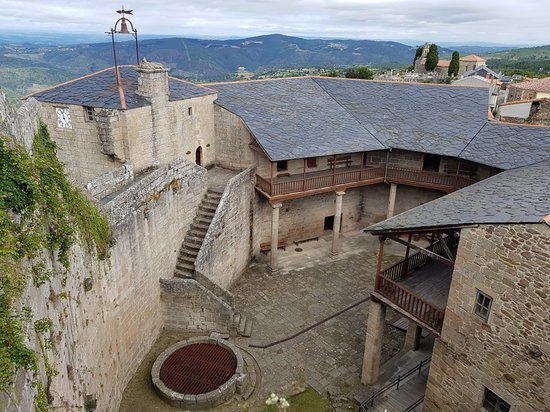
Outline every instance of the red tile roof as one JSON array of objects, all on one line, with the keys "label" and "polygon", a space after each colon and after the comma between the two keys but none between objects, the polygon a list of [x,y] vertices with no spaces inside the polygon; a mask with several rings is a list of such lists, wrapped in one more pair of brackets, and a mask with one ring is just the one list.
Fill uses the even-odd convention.
[{"label": "red tile roof", "polygon": [[546,78],[530,80],[517,83],[510,86],[515,87],[519,89],[530,90],[540,92],[550,92],[550,77],[546,77]]}]

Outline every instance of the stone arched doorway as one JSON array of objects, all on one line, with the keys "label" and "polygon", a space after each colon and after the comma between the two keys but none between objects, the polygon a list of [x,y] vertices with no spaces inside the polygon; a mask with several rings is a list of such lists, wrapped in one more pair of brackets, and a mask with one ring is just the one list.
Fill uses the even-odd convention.
[{"label": "stone arched doorway", "polygon": [[202,166],[203,162],[203,160],[202,147],[200,146],[196,149],[195,158],[195,163],[200,166]]}]

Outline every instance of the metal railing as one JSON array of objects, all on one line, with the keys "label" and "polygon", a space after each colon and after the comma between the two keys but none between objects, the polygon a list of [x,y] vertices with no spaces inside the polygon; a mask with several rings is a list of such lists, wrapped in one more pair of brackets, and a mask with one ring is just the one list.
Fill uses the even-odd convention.
[{"label": "metal railing", "polygon": [[369,407],[374,407],[375,400],[394,387],[398,390],[401,382],[416,372],[420,375],[422,368],[429,364],[431,360],[431,356],[424,360],[423,360],[417,365],[406,372],[402,375],[398,375],[397,378],[381,388],[373,392],[372,396],[367,400],[362,403],[359,408],[360,412],[367,411]]},{"label": "metal railing", "polygon": [[423,403],[425,396],[423,396],[420,398],[408,407],[402,412],[411,412],[421,404]]},{"label": "metal railing", "polygon": [[442,173],[391,167],[371,167],[369,168],[341,168],[345,170],[339,172],[328,170],[324,173],[316,172],[276,178],[270,181],[258,175],[256,186],[270,197],[302,192],[335,186],[362,182],[374,184],[383,180],[392,183],[423,185],[444,190],[456,190],[472,184],[477,181],[458,175],[450,175]]}]

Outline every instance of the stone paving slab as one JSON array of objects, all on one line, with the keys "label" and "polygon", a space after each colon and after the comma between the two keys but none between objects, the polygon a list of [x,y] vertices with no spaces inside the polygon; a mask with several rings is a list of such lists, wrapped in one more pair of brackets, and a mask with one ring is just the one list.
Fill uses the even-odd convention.
[{"label": "stone paving slab", "polygon": [[[322,394],[346,395],[362,387],[360,380],[369,301],[359,304],[303,333],[299,332],[369,296],[373,286],[378,246],[377,238],[358,232],[344,235],[342,240],[343,252],[335,258],[330,256],[330,241],[301,244],[302,252],[288,250],[281,254],[281,270],[274,275],[261,260],[249,268],[231,290],[235,297],[235,307],[255,320],[251,338],[232,337],[230,341],[248,352],[256,360],[259,371],[258,387],[247,401],[235,401],[215,410],[240,411],[263,411],[265,407],[264,401],[271,392],[287,395],[284,391],[295,382],[306,383]],[[163,403],[152,390],[148,378],[155,351],[159,354],[177,338],[184,337],[184,333],[163,332],[157,343],[125,390],[120,411],[172,411],[171,407]],[[387,325],[383,347],[383,362],[398,352],[404,342],[404,333]],[[403,248],[388,243],[386,250],[388,263],[396,260]],[[253,348],[251,344],[272,343],[290,336],[298,332],[297,337],[265,349]],[[296,265],[296,261],[304,263],[304,256],[309,257],[307,264]],[[348,410],[348,406],[337,410]]]}]

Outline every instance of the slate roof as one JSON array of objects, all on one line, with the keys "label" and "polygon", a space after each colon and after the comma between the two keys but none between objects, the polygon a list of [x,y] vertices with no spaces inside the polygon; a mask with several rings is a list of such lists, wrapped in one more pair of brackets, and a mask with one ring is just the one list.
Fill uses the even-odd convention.
[{"label": "slate roof", "polygon": [[[112,67],[70,81],[33,94],[26,97],[32,97],[42,102],[88,106],[98,108],[121,109],[120,99],[113,68]],[[138,86],[137,80],[138,74],[135,66],[119,66],[119,70],[127,108],[128,109],[149,105],[149,103],[135,93]],[[215,91],[177,79],[169,77],[170,101],[176,101],[215,93]]]},{"label": "slate roof", "polygon": [[395,232],[409,230],[418,230],[437,227],[459,227],[475,224],[509,224],[538,223],[543,221],[544,217],[550,214],[550,160],[536,164],[506,171],[460,190],[395,216],[382,222],[370,226],[363,230],[374,233]]},{"label": "slate roof", "polygon": [[487,122],[477,135],[464,149],[458,157],[503,169],[510,169],[539,162],[550,158],[550,128],[497,122]]},{"label": "slate roof", "polygon": [[255,82],[246,82],[224,83],[208,86],[218,91],[217,104],[241,117],[256,139],[258,143],[273,161],[354,152],[384,149],[383,145],[350,113],[337,103],[330,95],[325,92],[313,78],[292,78]]},{"label": "slate roof", "polygon": [[[480,74],[478,73],[483,73],[489,74],[493,76],[495,78],[500,80],[501,79],[506,76],[504,76],[494,71],[486,66],[480,66],[475,69],[467,71],[463,74],[463,78],[469,77],[472,76]],[[484,74],[479,76],[484,77],[486,76]]]},{"label": "slate roof", "polygon": [[507,169],[526,165],[550,158],[550,128],[508,124],[488,121],[488,98],[486,89],[481,88],[371,81],[322,77],[304,77],[298,78],[212,84],[208,86],[218,91],[218,105],[241,117],[269,158],[273,161],[393,148],[458,157],[498,168]]}]

